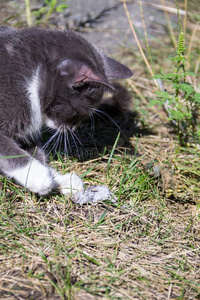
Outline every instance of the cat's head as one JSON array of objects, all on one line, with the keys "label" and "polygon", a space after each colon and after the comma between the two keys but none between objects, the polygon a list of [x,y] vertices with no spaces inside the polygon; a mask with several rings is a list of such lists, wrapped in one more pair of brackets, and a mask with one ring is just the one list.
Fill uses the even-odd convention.
[{"label": "cat's head", "polygon": [[114,88],[109,81],[115,79],[122,79],[130,77],[133,73],[126,66],[100,53],[99,56],[102,60],[97,64],[93,65],[76,59],[65,59],[58,63],[56,68],[57,72],[55,82],[56,89],[54,92],[54,98],[47,110],[45,116],[45,122],[47,126],[56,129],[63,130],[70,129],[74,130],[79,125],[81,121],[90,116],[99,105],[101,101],[104,92],[115,92]]}]

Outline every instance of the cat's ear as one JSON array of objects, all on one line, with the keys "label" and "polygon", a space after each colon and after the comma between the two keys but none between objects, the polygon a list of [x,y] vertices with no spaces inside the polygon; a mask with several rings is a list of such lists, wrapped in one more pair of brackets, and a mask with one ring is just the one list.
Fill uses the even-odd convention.
[{"label": "cat's ear", "polygon": [[109,90],[113,92],[115,90],[114,89],[104,77],[90,68],[89,66],[82,62],[77,60],[71,59],[68,59],[64,60],[59,64],[57,68],[62,76],[65,76],[71,83],[74,87],[82,86],[86,83],[89,84],[93,84],[95,83],[100,84],[105,87],[105,89]]},{"label": "cat's ear", "polygon": [[106,67],[105,65],[106,71],[106,76],[108,80],[119,79],[123,79],[128,78],[132,76],[132,72],[129,68],[115,60],[111,58],[106,56]]}]

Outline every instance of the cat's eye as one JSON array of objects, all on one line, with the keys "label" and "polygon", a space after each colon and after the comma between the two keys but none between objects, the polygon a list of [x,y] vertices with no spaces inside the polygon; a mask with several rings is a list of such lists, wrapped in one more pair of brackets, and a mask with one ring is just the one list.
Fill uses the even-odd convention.
[{"label": "cat's eye", "polygon": [[115,91],[114,88],[107,86],[98,82],[86,82],[84,83],[79,83],[78,85],[74,86],[74,89],[78,90],[80,92],[85,93],[91,96],[92,95],[96,95],[100,94],[104,92],[109,92],[113,93]]},{"label": "cat's eye", "polygon": [[91,95],[95,95],[103,92],[103,90],[102,89],[91,86],[87,86],[89,87],[84,91],[87,93]]}]

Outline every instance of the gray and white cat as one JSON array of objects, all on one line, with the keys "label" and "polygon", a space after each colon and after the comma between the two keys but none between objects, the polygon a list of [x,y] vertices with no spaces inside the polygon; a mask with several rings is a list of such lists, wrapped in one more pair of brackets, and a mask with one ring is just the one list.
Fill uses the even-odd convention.
[{"label": "gray and white cat", "polygon": [[[68,174],[62,175],[47,165],[45,154],[41,148],[35,148],[42,126],[44,125],[62,132],[75,129],[83,119],[87,118],[101,102],[104,91],[114,92],[114,88],[108,80],[128,78],[133,74],[126,66],[106,56],[92,44],[75,32],[69,31],[50,30],[35,28],[18,30],[8,27],[0,27],[0,171],[23,186],[40,195],[45,195],[55,189],[64,194],[74,193],[83,189],[83,181],[75,174]],[[30,147],[23,147],[26,143]]]}]

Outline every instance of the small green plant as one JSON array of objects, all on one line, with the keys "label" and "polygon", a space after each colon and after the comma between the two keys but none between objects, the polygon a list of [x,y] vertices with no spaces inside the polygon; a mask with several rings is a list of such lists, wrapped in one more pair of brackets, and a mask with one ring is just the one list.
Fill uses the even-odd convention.
[{"label": "small green plant", "polygon": [[[198,115],[200,107],[200,93],[197,92],[189,80],[190,76],[196,76],[196,74],[191,72],[186,72],[186,58],[185,53],[186,49],[185,44],[185,36],[183,28],[182,30],[181,18],[180,18],[178,2],[175,0],[179,22],[179,37],[177,49],[176,54],[171,60],[174,64],[175,68],[172,73],[164,73],[164,72],[153,77],[159,81],[160,91],[157,92],[157,99],[151,101],[152,105],[158,104],[161,106],[163,105],[168,114],[169,118],[172,122],[172,123],[178,134],[179,145],[183,146],[187,146],[188,143],[193,143],[197,144],[200,143],[200,124]],[[167,82],[171,87],[167,90],[162,89],[162,81]],[[185,28],[185,22],[184,25]]]},{"label": "small green plant", "polygon": [[175,66],[175,70],[170,73],[166,73],[162,72],[160,74],[155,75],[155,78],[165,82],[170,86],[168,90],[165,90],[161,87],[160,91],[157,92],[157,99],[151,100],[150,104],[153,105],[159,104],[159,107],[163,105],[168,114],[169,119],[172,123],[178,134],[178,140],[180,145],[185,146],[190,142],[195,143],[199,143],[200,139],[200,124],[198,118],[198,114],[200,106],[200,93],[196,92],[192,84],[188,80],[189,76],[196,76],[196,74],[189,72],[185,71],[185,66],[186,58],[184,54],[186,49],[184,45],[185,41],[184,33],[181,31],[179,35],[179,39],[177,49],[176,56],[171,59]]},{"label": "small green plant", "polygon": [[65,0],[44,0],[44,5],[41,7],[32,11],[31,12],[30,4],[29,0],[24,0],[26,5],[26,10],[27,22],[29,26],[33,25],[31,16],[34,16],[36,20],[36,22],[34,22],[34,25],[38,25],[42,23],[46,25],[51,15],[55,12],[60,13],[64,11],[64,10],[69,6],[63,3],[67,1]]}]

